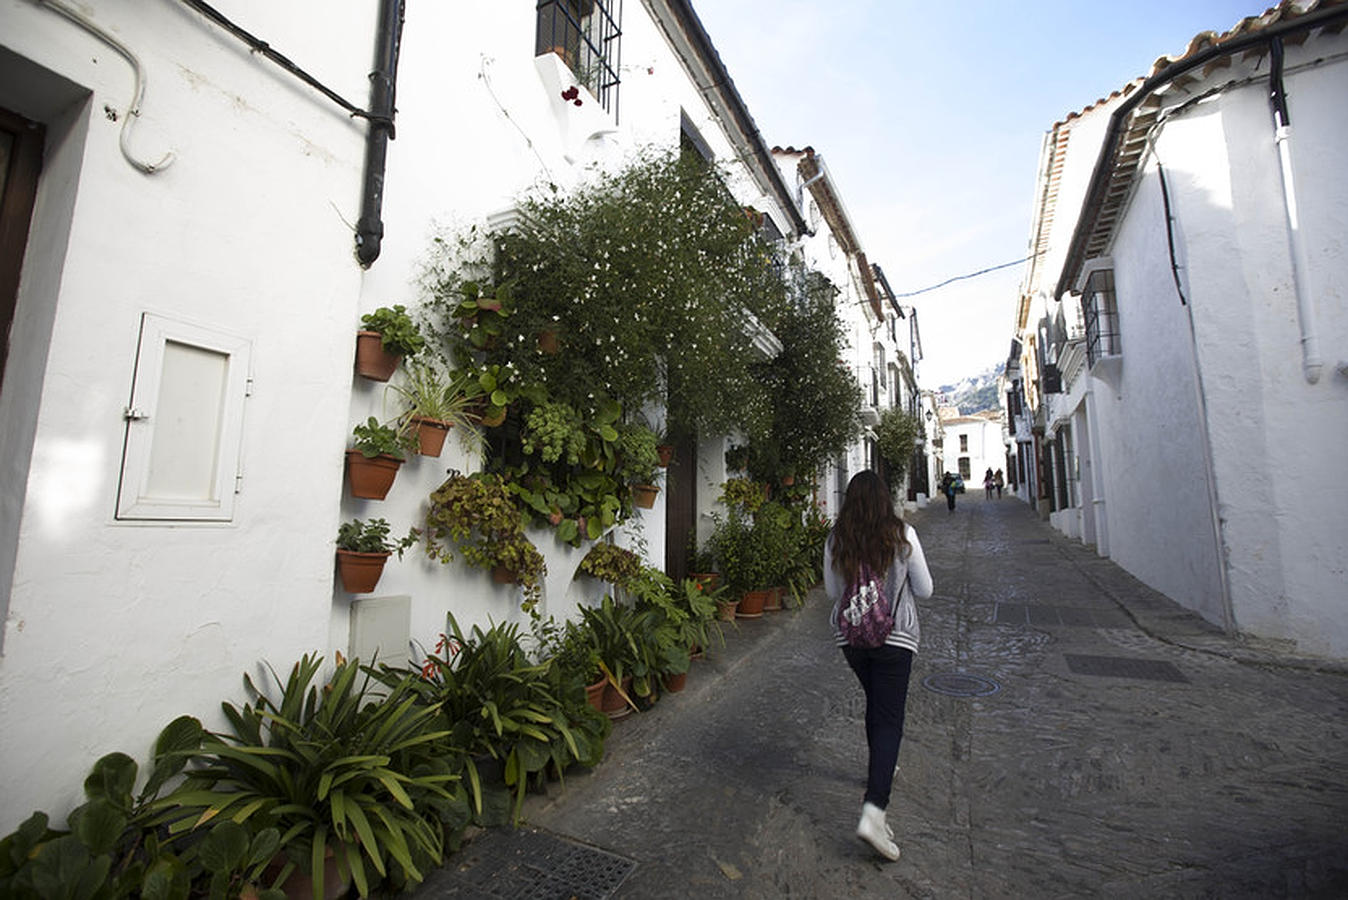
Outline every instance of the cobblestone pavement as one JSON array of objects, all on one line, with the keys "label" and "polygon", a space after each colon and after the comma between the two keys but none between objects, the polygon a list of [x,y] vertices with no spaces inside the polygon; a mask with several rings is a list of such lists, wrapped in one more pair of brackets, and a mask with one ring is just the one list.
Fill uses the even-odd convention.
[{"label": "cobblestone pavement", "polygon": [[[525,804],[530,833],[570,839],[635,862],[616,889],[595,887],[588,895],[628,898],[743,897],[1348,897],[1348,674],[1343,666],[1287,656],[1277,646],[1233,641],[1079,544],[1059,536],[1022,502],[965,494],[953,515],[935,504],[913,516],[933,571],[937,595],[920,605],[924,643],[915,663],[907,727],[889,815],[904,857],[882,864],[853,834],[864,788],[865,751],[860,690],[827,636],[826,601],[817,590],[803,608],[741,621],[722,652],[695,666],[686,691],[617,723],[604,764]],[[418,891],[418,897],[488,897],[457,878],[474,848],[500,836],[480,837]]]}]

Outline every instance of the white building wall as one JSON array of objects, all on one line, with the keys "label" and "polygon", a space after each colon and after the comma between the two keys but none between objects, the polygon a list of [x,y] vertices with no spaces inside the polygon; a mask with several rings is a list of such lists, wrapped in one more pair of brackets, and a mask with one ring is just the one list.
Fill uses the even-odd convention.
[{"label": "white building wall", "polygon": [[[264,682],[263,661],[285,668],[305,652],[351,651],[352,599],[334,584],[333,541],[341,520],[384,516],[399,533],[422,518],[425,498],[451,468],[476,467],[452,439],[443,458],[409,460],[385,502],[351,500],[343,480],[343,454],[355,422],[388,415],[382,386],[352,376],[354,338],[361,314],[382,305],[417,304],[419,266],[437,230],[477,223],[532,184],[573,185],[592,164],[614,165],[648,143],[676,147],[682,107],[720,159],[739,157],[640,3],[625,5],[620,121],[553,96],[558,73],[533,59],[535,9],[529,4],[409,4],[400,60],[397,128],[385,176],[383,256],[367,271],[354,261],[351,225],[358,218],[366,126],[183,5],[104,0],[87,13],[140,55],[148,87],[129,145],[148,160],[173,150],[173,164],[150,176],[131,168],[118,152],[119,119],[132,93],[131,71],[118,55],[72,23],[26,0],[0,0],[0,71],[24,76],[0,78],[0,104],[49,124],[47,160],[34,218],[13,335],[34,340],[11,353],[0,408],[0,448],[8,451],[0,491],[0,588],[7,589],[0,676],[0,834],[40,807],[60,817],[79,800],[79,783],[96,757],[117,749],[143,759],[161,726],[187,712],[217,727],[219,700],[239,698],[245,669]],[[233,521],[223,525],[121,524],[113,517],[140,315],[147,310],[236,333],[251,340],[255,383],[245,411],[241,466],[244,477]],[[432,646],[450,609],[464,625],[519,618],[518,601],[477,570],[429,563],[416,552],[390,561],[365,621],[387,660],[406,650],[400,635]],[[377,6],[337,17],[319,0],[273,5],[237,0],[217,6],[359,107],[367,105]],[[535,534],[550,563],[542,611],[566,615],[582,599],[570,579],[581,554]],[[621,538],[663,558],[664,498]],[[741,164],[730,188],[785,226],[790,219],[750,185]]]},{"label": "white building wall", "polygon": [[1223,94],[1219,101],[1167,129],[1160,148],[1168,171],[1173,156],[1182,193],[1175,201],[1187,262],[1213,446],[1233,616],[1238,629],[1293,640],[1307,651],[1341,656],[1348,652],[1348,623],[1343,615],[1344,558],[1348,555],[1348,482],[1338,476],[1340,450],[1348,440],[1348,407],[1343,378],[1332,371],[1348,345],[1348,270],[1341,236],[1348,231],[1348,180],[1340,163],[1348,129],[1341,102],[1348,79],[1348,65],[1342,60],[1304,70],[1294,68],[1303,57],[1326,52],[1322,41],[1289,53],[1287,85],[1293,116],[1293,156],[1302,224],[1311,266],[1308,276],[1326,368],[1315,385],[1303,377],[1299,326],[1282,192],[1264,83]]},{"label": "white building wall", "polygon": [[[105,1],[89,14],[140,55],[148,77],[144,103],[128,139],[133,153],[152,161],[172,150],[172,164],[149,176],[128,166],[118,149],[121,121],[132,93],[132,71],[118,54],[64,18],[23,0],[0,1],[0,42],[31,65],[22,81],[0,81],[0,104],[48,120],[49,165],[43,175],[25,262],[14,338],[33,341],[11,356],[0,409],[7,448],[32,449],[6,470],[1,543],[13,559],[0,661],[0,831],[8,831],[36,807],[61,812],[79,800],[81,778],[97,756],[119,749],[143,759],[159,728],[189,710],[216,726],[220,699],[238,694],[241,674],[265,658],[286,666],[305,651],[326,647],[346,408],[360,280],[344,218],[355,220],[364,128],[263,64],[184,7]],[[255,388],[246,406],[241,463],[244,478],[233,522],[224,525],[124,524],[113,520],[140,316],[148,310],[240,334],[251,340]],[[371,11],[332,19],[318,1],[281,8],[254,5],[248,23],[280,46],[306,45],[306,64],[340,92],[363,100],[370,55]],[[72,88],[80,95],[73,105],[44,109],[47,91]],[[327,18],[326,41],[305,41],[311,22]]]}]

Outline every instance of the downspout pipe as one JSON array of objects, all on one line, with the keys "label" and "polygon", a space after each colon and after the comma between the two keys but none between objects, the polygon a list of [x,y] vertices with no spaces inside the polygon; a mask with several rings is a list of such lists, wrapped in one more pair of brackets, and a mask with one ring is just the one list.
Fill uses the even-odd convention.
[{"label": "downspout pipe", "polygon": [[1316,312],[1311,292],[1309,259],[1301,229],[1291,154],[1291,128],[1283,79],[1284,59],[1282,38],[1274,38],[1271,44],[1270,98],[1273,109],[1275,136],[1279,157],[1285,210],[1288,230],[1293,279],[1300,327],[1304,377],[1307,383],[1314,384],[1319,381],[1323,367],[1316,324]]},{"label": "downspout pipe", "polygon": [[1226,40],[1175,63],[1147,79],[1111,115],[1064,264],[1055,289],[1055,299],[1060,299],[1082,266],[1090,229],[1106,197],[1116,157],[1128,117],[1147,96],[1186,72],[1205,65],[1215,59],[1271,42],[1289,34],[1311,29],[1348,16],[1348,3],[1318,10],[1268,27],[1258,32]]},{"label": "downspout pipe", "polygon": [[370,75],[371,87],[369,126],[367,133],[365,168],[363,181],[361,214],[356,224],[356,255],[362,267],[368,268],[379,257],[384,231],[382,212],[388,141],[395,138],[394,122],[398,55],[405,14],[404,0],[382,0],[377,34],[375,66]]}]

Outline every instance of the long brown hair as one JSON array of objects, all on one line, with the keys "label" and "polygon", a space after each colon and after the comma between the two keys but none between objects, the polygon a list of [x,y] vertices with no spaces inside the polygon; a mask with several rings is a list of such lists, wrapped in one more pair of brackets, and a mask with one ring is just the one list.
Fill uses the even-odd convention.
[{"label": "long brown hair", "polygon": [[862,470],[852,477],[847,488],[843,505],[833,528],[831,543],[833,567],[850,583],[854,581],[863,561],[881,578],[897,554],[908,552],[909,544],[906,539],[903,520],[895,511],[889,491],[882,477],[872,470]]}]

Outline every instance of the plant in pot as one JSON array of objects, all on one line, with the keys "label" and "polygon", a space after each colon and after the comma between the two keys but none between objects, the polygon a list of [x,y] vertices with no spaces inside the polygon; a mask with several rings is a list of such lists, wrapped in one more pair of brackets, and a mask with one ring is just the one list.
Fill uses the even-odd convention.
[{"label": "plant in pot", "polygon": [[579,571],[587,575],[609,583],[620,589],[628,589],[642,573],[644,567],[639,556],[633,551],[608,543],[597,543],[588,551],[579,564]]},{"label": "plant in pot", "polygon": [[651,633],[654,666],[669,691],[678,691],[683,689],[693,653],[698,649],[706,647],[709,639],[707,620],[701,617],[707,610],[706,602],[700,603],[696,611],[687,605],[681,589],[676,593],[674,581],[662,571],[648,566],[642,566],[637,576],[629,584],[628,589],[638,610],[650,610],[654,616],[654,626]]},{"label": "plant in pot", "polygon": [[469,414],[485,427],[496,427],[503,423],[509,408],[525,388],[512,364],[484,364],[469,363],[450,373],[456,378],[462,378],[469,396]]},{"label": "plant in pot", "polygon": [[593,642],[592,646],[607,682],[603,703],[604,711],[612,718],[618,718],[639,707],[633,697],[649,697],[652,693],[653,679],[657,673],[654,665],[653,632],[657,623],[650,610],[638,611],[632,607],[616,603],[611,597],[605,596],[598,607],[581,607],[582,620]]},{"label": "plant in pot", "polygon": [[464,375],[451,376],[429,362],[417,361],[405,368],[404,377],[400,382],[390,383],[389,388],[401,398],[405,406],[398,418],[399,430],[409,435],[409,441],[421,455],[439,457],[447,435],[452,427],[459,426],[469,445],[480,443],[480,436],[469,410],[472,398]]},{"label": "plant in pot", "polygon": [[752,519],[735,508],[725,517],[714,516],[715,525],[710,542],[731,597],[740,598],[736,615],[743,618],[761,617],[772,560],[765,553]]},{"label": "plant in pot", "polygon": [[525,534],[524,519],[501,477],[493,473],[453,474],[430,495],[425,532],[427,552],[442,562],[450,561],[456,548],[468,564],[491,570],[498,581],[516,583],[523,588],[525,610],[532,610],[541,595],[542,577],[546,572],[545,560]]},{"label": "plant in pot", "polygon": [[722,492],[717,499],[729,508],[741,510],[747,513],[755,513],[766,501],[765,485],[746,477],[728,479],[722,485]]},{"label": "plant in pot", "polygon": [[506,331],[508,320],[517,311],[511,284],[505,283],[493,287],[481,285],[474,281],[464,281],[459,288],[463,298],[452,312],[464,338],[475,351],[493,350],[499,343]]},{"label": "plant in pot", "polygon": [[409,449],[409,436],[392,426],[379,423],[375,417],[370,417],[366,423],[356,425],[353,430],[354,441],[352,447],[346,451],[346,467],[352,495],[358,498],[384,500]]},{"label": "plant in pot", "polygon": [[322,658],[308,654],[293,666],[285,682],[272,671],[280,695],[275,701],[257,689],[246,674],[244,681],[252,701],[240,707],[222,703],[228,731],[206,734],[200,749],[187,754],[191,768],[183,785],[160,804],[168,813],[188,813],[167,828],[171,835],[194,833],[204,822],[231,820],[243,826],[266,825],[281,831],[275,874],[268,880],[292,889],[291,877],[310,880],[312,897],[337,896],[332,883],[351,881],[364,897],[385,881],[396,888],[421,881],[423,869],[441,863],[444,833],[429,801],[453,799],[448,787],[457,779],[444,762],[446,731],[439,708],[417,703],[416,677],[411,675],[379,691],[371,690],[372,676],[355,662],[338,661],[330,681],[320,687],[314,683]]},{"label": "plant in pot", "polygon": [[466,635],[452,614],[448,615],[449,632],[441,635],[434,652],[428,654],[417,673],[398,667],[381,666],[380,678],[394,684],[412,674],[422,703],[441,710],[451,730],[449,743],[466,781],[466,793],[476,820],[485,825],[518,820],[528,780],[551,766],[559,773],[577,761],[593,766],[602,752],[602,735],[608,732],[584,711],[589,707],[581,697],[569,701],[557,691],[558,682],[550,674],[550,661],[533,662],[523,648],[519,625],[501,623],[484,630],[475,625]]},{"label": "plant in pot", "polygon": [[425,340],[416,324],[402,304],[391,307],[380,307],[373,312],[362,316],[363,330],[357,332],[357,349],[356,366],[359,374],[380,381],[387,381],[403,358],[413,356],[425,346]]},{"label": "plant in pot", "polygon": [[417,542],[420,533],[413,527],[403,539],[391,539],[389,523],[381,517],[362,522],[359,518],[340,525],[336,540],[338,573],[344,588],[349,593],[368,593],[375,589],[389,556],[396,552],[401,559],[404,550]]},{"label": "plant in pot", "polygon": [[637,507],[648,509],[653,508],[659,489],[654,483],[660,470],[657,435],[649,427],[633,423],[625,423],[618,426],[617,457],[622,479],[629,484],[633,501]]}]

